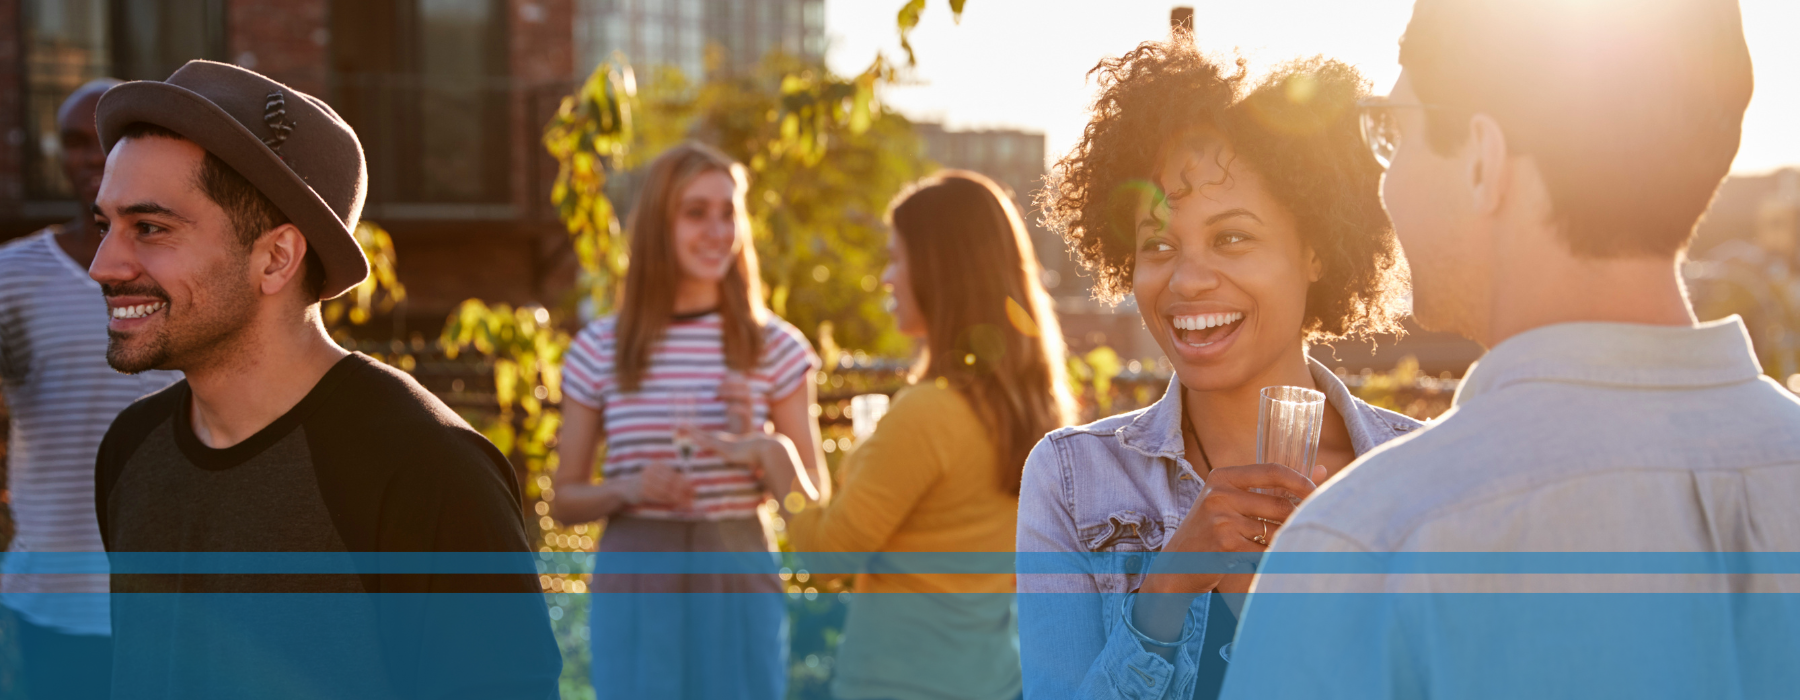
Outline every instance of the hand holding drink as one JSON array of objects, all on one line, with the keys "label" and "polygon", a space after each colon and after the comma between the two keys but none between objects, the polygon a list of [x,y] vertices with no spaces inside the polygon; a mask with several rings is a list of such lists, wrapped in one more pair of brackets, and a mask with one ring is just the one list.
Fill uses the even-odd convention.
[{"label": "hand holding drink", "polygon": [[[1207,475],[1205,487],[1184,520],[1163,546],[1162,552],[1256,552],[1265,550],[1282,523],[1315,487],[1315,480],[1324,477],[1323,467],[1296,469],[1289,465],[1310,465],[1316,458],[1324,412],[1324,394],[1303,387],[1282,386],[1265,388],[1261,395],[1257,447],[1258,464],[1216,468]],[[1241,592],[1248,588],[1250,574],[1198,573],[1162,573],[1155,565],[1141,588],[1145,592],[1205,593],[1216,588],[1224,592]]]}]

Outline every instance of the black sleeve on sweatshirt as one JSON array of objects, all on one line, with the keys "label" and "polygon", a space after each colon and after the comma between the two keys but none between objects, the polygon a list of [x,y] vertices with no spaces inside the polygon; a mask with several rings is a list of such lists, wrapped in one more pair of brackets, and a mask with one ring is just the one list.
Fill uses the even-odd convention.
[{"label": "black sleeve on sweatshirt", "polygon": [[[364,574],[365,588],[376,593],[388,662],[393,673],[422,697],[542,698],[556,695],[561,662],[522,518],[519,489],[508,461],[494,446],[408,376],[374,362],[335,392],[330,404],[308,417],[306,432],[322,494],[348,550],[367,552],[498,553],[507,573]],[[444,562],[454,568],[471,562],[451,555]]]},{"label": "black sleeve on sweatshirt", "polygon": [[96,516],[104,547],[111,552],[111,534],[109,524],[109,498],[130,457],[150,434],[178,410],[186,410],[189,384],[184,379],[136,401],[115,417],[103,438],[96,455],[94,492]]}]

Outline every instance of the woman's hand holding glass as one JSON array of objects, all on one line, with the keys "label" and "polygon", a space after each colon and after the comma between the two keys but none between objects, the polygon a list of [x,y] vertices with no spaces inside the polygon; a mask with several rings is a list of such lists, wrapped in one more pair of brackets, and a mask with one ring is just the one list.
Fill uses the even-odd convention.
[{"label": "woman's hand holding glass", "polygon": [[692,485],[680,471],[659,460],[648,465],[639,473],[627,476],[615,477],[619,482],[618,487],[625,501],[632,505],[650,505],[679,510],[687,509],[692,504],[694,493]]},{"label": "woman's hand holding glass", "polygon": [[729,462],[749,465],[767,490],[778,497],[784,497],[797,486],[813,500],[817,498],[810,479],[805,478],[799,467],[800,457],[792,442],[782,434],[753,431],[743,434],[709,431],[695,431],[689,436],[700,448],[714,452]]},{"label": "woman's hand holding glass", "polygon": [[[1262,552],[1296,506],[1285,497],[1254,492],[1250,489],[1281,489],[1305,499],[1315,489],[1314,482],[1277,463],[1216,468],[1207,477],[1206,486],[1181,524],[1165,543],[1161,552]],[[1140,588],[1141,592],[1199,595],[1240,582],[1247,591],[1250,573],[1228,574],[1221,572],[1192,573],[1168,570],[1179,558],[1159,557]],[[1317,480],[1324,477],[1324,467],[1315,467],[1313,475]],[[1199,567],[1174,566],[1178,569]]]},{"label": "woman's hand holding glass", "polygon": [[[1304,498],[1314,490],[1314,483],[1291,469],[1273,463],[1217,468],[1209,473],[1204,489],[1176,531],[1170,535],[1139,588],[1138,595],[1132,614],[1132,625],[1144,635],[1169,643],[1181,638],[1187,612],[1194,599],[1218,589],[1221,593],[1247,593],[1253,573],[1195,572],[1183,569],[1223,568],[1196,565],[1213,563],[1194,560],[1184,566],[1172,553],[1247,553],[1263,551],[1296,505],[1286,497],[1253,492],[1252,489],[1280,489]],[[1146,644],[1144,649],[1172,660],[1174,649]],[[1324,477],[1323,466],[1313,471],[1316,480]]]}]

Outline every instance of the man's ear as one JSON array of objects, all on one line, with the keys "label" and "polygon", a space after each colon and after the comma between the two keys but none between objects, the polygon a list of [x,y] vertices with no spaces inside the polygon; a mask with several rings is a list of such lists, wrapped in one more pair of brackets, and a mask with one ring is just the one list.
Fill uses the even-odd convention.
[{"label": "man's ear", "polygon": [[1315,249],[1310,246],[1306,246],[1305,251],[1307,259],[1309,282],[1318,282],[1323,277],[1323,264]]},{"label": "man's ear", "polygon": [[1469,122],[1469,137],[1466,142],[1466,181],[1470,189],[1474,214],[1490,217],[1498,211],[1506,199],[1510,165],[1505,135],[1497,122],[1487,114],[1475,114]]},{"label": "man's ear", "polygon": [[277,295],[289,287],[303,284],[305,266],[304,261],[308,248],[308,242],[296,226],[288,222],[263,234],[256,244],[256,255],[253,259],[259,288],[262,293],[269,296]]}]

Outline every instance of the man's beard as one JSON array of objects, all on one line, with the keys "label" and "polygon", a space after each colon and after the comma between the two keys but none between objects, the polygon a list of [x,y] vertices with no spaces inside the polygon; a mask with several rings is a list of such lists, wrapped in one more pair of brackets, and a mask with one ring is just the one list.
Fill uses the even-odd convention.
[{"label": "man's beard", "polygon": [[1411,280],[1412,316],[1422,329],[1427,331],[1452,334],[1474,339],[1478,330],[1473,311],[1480,298],[1478,285],[1483,271],[1465,258],[1457,256],[1437,256],[1427,263],[1428,268],[1421,273],[1421,264],[1415,262],[1411,267]]},{"label": "man's beard", "polygon": [[191,370],[208,363],[207,358],[216,354],[233,352],[233,337],[247,328],[254,314],[255,290],[243,273],[249,257],[233,257],[203,273],[204,282],[180,308],[160,286],[148,278],[123,285],[103,285],[105,296],[131,295],[157,298],[165,301],[164,316],[152,329],[130,334],[108,331],[107,363],[117,371],[133,375],[150,369]]}]

